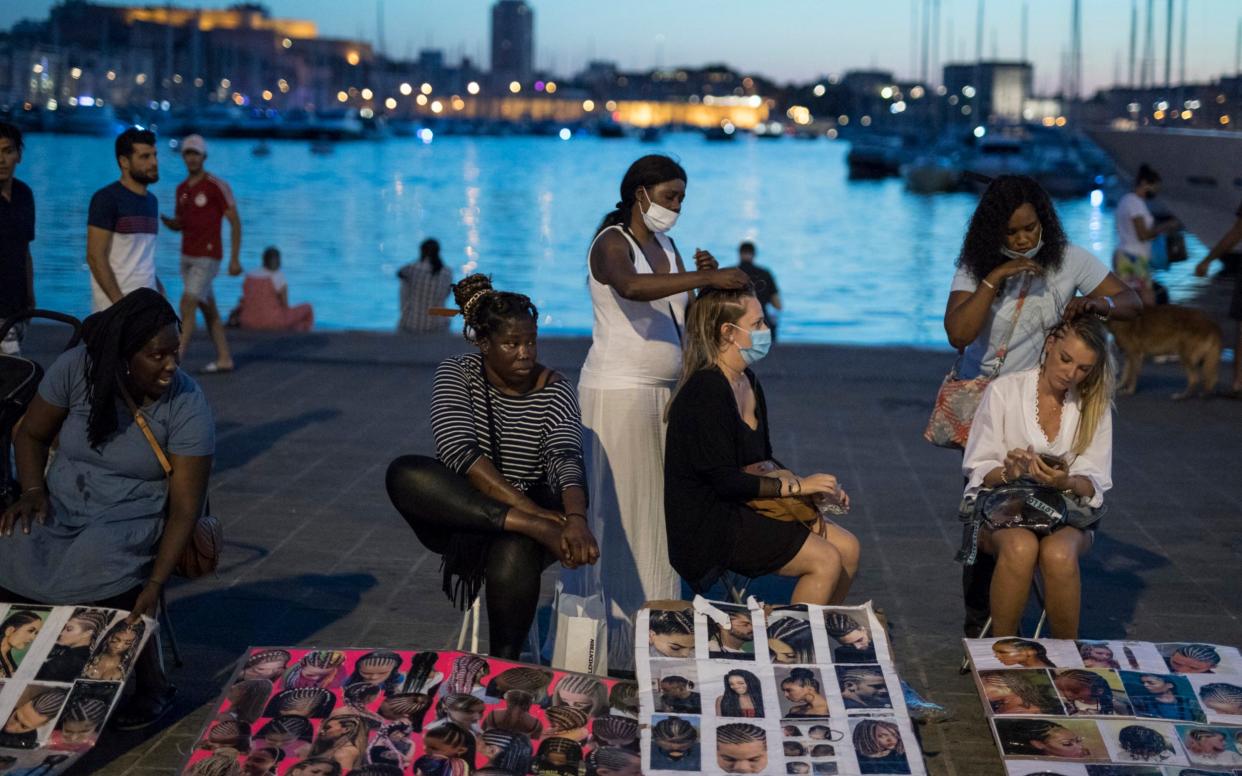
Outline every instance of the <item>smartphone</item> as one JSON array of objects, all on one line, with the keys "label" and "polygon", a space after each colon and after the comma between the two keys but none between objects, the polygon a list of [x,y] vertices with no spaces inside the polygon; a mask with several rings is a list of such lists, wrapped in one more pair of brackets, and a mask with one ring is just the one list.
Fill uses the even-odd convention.
[{"label": "smartphone", "polygon": [[1040,457],[1044,464],[1052,468],[1060,470],[1067,470],[1068,465],[1064,458],[1054,455],[1046,453],[1041,453]]}]

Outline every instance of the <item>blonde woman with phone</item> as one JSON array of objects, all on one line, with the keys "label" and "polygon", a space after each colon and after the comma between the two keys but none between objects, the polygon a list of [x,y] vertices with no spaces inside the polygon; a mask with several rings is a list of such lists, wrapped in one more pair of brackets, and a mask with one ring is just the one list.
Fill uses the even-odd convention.
[{"label": "blonde woman with phone", "polygon": [[[1111,488],[1113,371],[1108,358],[1106,330],[1095,316],[1083,315],[1058,325],[1047,334],[1038,367],[998,377],[988,386],[976,414],[961,468],[968,481],[964,495],[969,503],[1014,490],[1021,513],[1013,512],[1007,525],[991,515],[978,525],[978,549],[996,559],[997,568],[991,583],[991,612],[994,636],[1015,636],[1037,566],[1045,580],[1047,612],[1053,638],[1072,639],[1078,636],[1081,584],[1078,558],[1089,549],[1100,516],[1104,493]],[[1023,485],[1037,498],[1063,503],[1062,520],[1051,525],[1026,519],[1028,499],[1021,498]]]}]

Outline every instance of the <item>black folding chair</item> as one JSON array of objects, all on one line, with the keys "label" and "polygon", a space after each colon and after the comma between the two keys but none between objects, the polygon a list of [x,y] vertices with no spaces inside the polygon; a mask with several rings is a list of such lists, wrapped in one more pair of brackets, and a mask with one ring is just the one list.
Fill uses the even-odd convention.
[{"label": "black folding chair", "polygon": [[[44,372],[40,364],[26,357],[0,354],[0,509],[6,508],[20,497],[20,486],[14,475],[11,451],[13,430],[24,415],[36,392]],[[72,316],[53,311],[32,309],[5,319],[0,326],[0,343],[4,340],[12,328],[33,318],[41,318],[65,324],[73,329],[64,351],[77,345],[81,337],[81,322]]]}]

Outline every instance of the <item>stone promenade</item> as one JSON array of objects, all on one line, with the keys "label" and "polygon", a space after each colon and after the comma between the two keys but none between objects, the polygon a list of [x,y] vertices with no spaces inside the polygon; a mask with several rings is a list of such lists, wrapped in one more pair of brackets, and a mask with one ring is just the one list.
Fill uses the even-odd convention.
[{"label": "stone promenade", "polygon": [[[443,357],[467,349],[460,337],[404,338],[381,334],[321,333],[291,336],[233,335],[240,370],[200,379],[218,416],[218,453],[210,489],[213,510],[225,523],[228,550],[219,577],[172,585],[168,599],[187,666],[173,672],[182,693],[175,713],[156,730],[134,735],[111,730],[74,773],[169,774],[182,762],[239,655],[251,644],[445,649],[454,643],[460,617],[440,592],[437,557],[426,554],[383,494],[383,475],[388,462],[400,453],[433,451],[426,412],[434,367]],[[845,522],[863,541],[863,567],[851,599],[872,600],[887,613],[900,671],[914,687],[952,711],[953,721],[920,728],[931,774],[992,774],[1001,772],[971,679],[960,675],[960,568],[951,560],[960,536],[955,511],[961,487],[957,453],[930,447],[919,435],[951,353],[903,349],[780,345],[758,370],[766,387],[776,452],[793,470],[836,472],[850,491],[855,508]],[[1118,400],[1114,489],[1096,548],[1085,561],[1083,636],[1096,638],[1193,639],[1242,645],[1242,403],[1225,399],[1176,403],[1168,398],[1181,384],[1180,369],[1173,365],[1147,368],[1137,396]],[[540,360],[574,377],[588,345],[583,339],[543,339]],[[35,352],[52,353],[45,332],[33,341]],[[206,359],[201,349],[192,354],[190,368]]]}]

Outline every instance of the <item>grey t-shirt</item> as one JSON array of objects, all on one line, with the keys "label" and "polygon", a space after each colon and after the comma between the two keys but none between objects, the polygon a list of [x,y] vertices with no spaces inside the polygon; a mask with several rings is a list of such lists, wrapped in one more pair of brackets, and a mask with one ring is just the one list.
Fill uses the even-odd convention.
[{"label": "grey t-shirt", "polygon": [[[1033,279],[1011,339],[1001,375],[1036,367],[1047,331],[1059,321],[1068,302],[1078,293],[1089,294],[1107,277],[1109,269],[1086,249],[1072,244],[1067,246],[1059,269]],[[971,379],[981,374],[991,375],[997,364],[996,354],[1010,328],[1025,275],[1017,275],[1008,279],[993,301],[988,319],[978,336],[964,351],[959,369],[961,379]],[[965,267],[959,267],[953,279],[951,291],[975,292],[979,283]]]},{"label": "grey t-shirt", "polygon": [[[87,431],[90,403],[85,377],[86,347],[79,346],[61,355],[47,372],[39,387],[39,395],[51,405],[69,409],[59,435],[59,447],[46,476],[52,514],[45,525],[33,525],[29,537],[18,532],[0,539],[0,586],[41,602],[61,604],[94,601],[120,594],[144,582],[163,528],[168,485],[155,453],[123,402],[117,401],[118,431],[96,450],[89,445]],[[166,393],[142,410],[155,437],[168,455],[203,456],[215,454],[214,418],[204,394],[191,377],[179,369]]]}]

